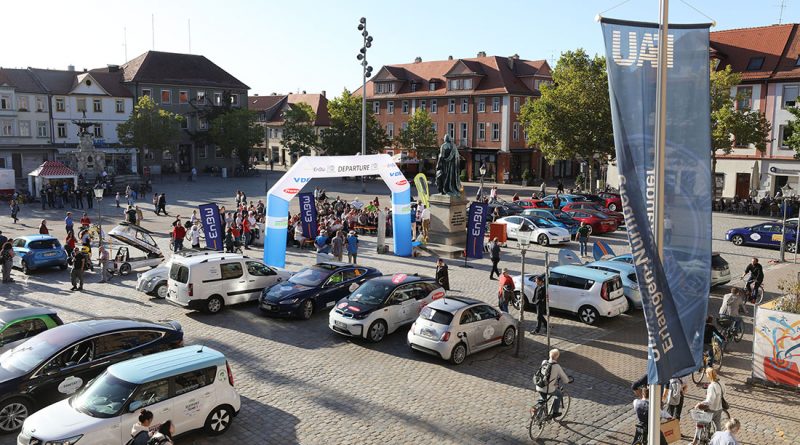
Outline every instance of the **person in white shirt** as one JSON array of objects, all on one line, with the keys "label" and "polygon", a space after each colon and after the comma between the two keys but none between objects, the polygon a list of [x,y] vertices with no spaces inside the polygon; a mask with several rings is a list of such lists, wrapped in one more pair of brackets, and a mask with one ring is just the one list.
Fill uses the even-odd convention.
[{"label": "person in white shirt", "polygon": [[552,412],[555,419],[561,415],[560,408],[562,404],[563,398],[559,385],[559,380],[563,383],[567,383],[571,382],[570,377],[566,374],[561,366],[557,361],[560,355],[560,351],[554,348],[549,351],[549,360],[544,360],[540,366],[544,366],[547,362],[551,363],[550,373],[547,388],[537,386],[536,389],[540,396],[540,400],[544,400],[545,395],[550,394],[555,396]]},{"label": "person in white shirt", "polygon": [[190,230],[190,234],[191,246],[194,249],[200,249],[200,228],[199,221],[196,221],[192,226]]},{"label": "person in white shirt", "polygon": [[[721,429],[720,420],[722,409],[722,399],[725,393],[725,386],[719,380],[716,370],[709,366],[705,371],[706,375],[711,383],[708,385],[705,399],[695,405],[695,409],[704,409],[713,413],[712,421],[718,431]],[[699,438],[699,430],[696,429],[694,441],[691,443],[695,444]]]},{"label": "person in white shirt", "polygon": [[739,419],[731,418],[726,422],[724,430],[715,432],[708,445],[739,445],[740,443],[736,438],[741,426]]},{"label": "person in white shirt", "polygon": [[741,310],[744,310],[744,303],[740,289],[734,286],[729,294],[724,295],[722,304],[719,311],[720,320],[726,317],[733,319],[735,326],[741,330],[742,318],[739,314]]},{"label": "person in white shirt", "polygon": [[426,243],[428,239],[428,233],[430,228],[431,218],[431,213],[429,207],[424,207],[421,214],[422,222],[422,233]]}]

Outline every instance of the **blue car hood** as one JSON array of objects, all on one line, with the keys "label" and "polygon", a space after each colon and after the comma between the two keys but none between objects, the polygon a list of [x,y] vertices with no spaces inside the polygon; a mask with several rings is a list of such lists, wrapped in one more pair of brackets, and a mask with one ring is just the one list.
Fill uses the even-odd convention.
[{"label": "blue car hood", "polygon": [[266,301],[277,302],[296,297],[305,295],[317,289],[317,288],[309,286],[291,283],[290,281],[276,284],[265,290],[262,299]]}]

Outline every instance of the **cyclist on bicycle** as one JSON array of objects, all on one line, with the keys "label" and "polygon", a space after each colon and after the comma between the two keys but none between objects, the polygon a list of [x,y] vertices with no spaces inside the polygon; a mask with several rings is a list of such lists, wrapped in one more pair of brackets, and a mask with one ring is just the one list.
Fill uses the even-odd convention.
[{"label": "cyclist on bicycle", "polygon": [[554,348],[549,351],[549,360],[544,360],[541,365],[541,368],[550,363],[550,371],[548,377],[548,387],[536,386],[536,391],[540,394],[539,403],[544,403],[548,395],[552,394],[555,396],[552,413],[552,418],[558,418],[561,414],[560,410],[563,400],[562,392],[559,387],[559,381],[562,383],[569,383],[571,380],[557,361],[560,355],[560,351]]},{"label": "cyclist on bicycle", "polygon": [[749,273],[750,275],[747,281],[746,287],[750,294],[750,301],[755,303],[758,291],[764,279],[764,274],[762,265],[759,262],[758,258],[753,257],[751,263],[747,267],[741,278],[742,278]]},{"label": "cyclist on bicycle", "polygon": [[733,321],[735,329],[739,330],[742,329],[742,318],[739,314],[744,310],[744,303],[742,299],[740,288],[733,287],[730,293],[724,295],[722,304],[719,311],[719,319],[721,322],[727,319],[731,319]]},{"label": "cyclist on bicycle", "polygon": [[721,344],[723,337],[721,333],[717,330],[713,323],[713,317],[708,315],[706,322],[704,330],[704,347],[703,345],[704,354],[707,354],[708,358],[708,366],[710,367],[714,365],[714,355],[712,343],[715,336]]}]

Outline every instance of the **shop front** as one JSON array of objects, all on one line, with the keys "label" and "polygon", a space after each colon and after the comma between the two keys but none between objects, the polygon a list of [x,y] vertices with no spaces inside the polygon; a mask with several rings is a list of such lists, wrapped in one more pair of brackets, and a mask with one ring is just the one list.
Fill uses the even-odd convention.
[{"label": "shop front", "polygon": [[470,176],[471,180],[476,181],[481,178],[480,167],[485,164],[486,172],[484,179],[487,181],[497,181],[498,157],[498,150],[479,150],[473,149],[469,155],[470,164],[469,167]]}]

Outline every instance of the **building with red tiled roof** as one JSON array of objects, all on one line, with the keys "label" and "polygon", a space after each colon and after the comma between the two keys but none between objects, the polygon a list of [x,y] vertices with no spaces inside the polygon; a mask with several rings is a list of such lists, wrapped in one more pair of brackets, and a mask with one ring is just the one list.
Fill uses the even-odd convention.
[{"label": "building with red tiled roof", "polygon": [[732,70],[741,74],[742,82],[732,93],[739,96],[735,107],[757,110],[763,113],[772,126],[771,140],[765,152],[761,153],[753,147],[735,147],[730,155],[718,154],[716,176],[718,197],[749,197],[753,191],[760,194],[774,194],[788,182],[795,190],[799,187],[797,176],[768,174],[771,168],[800,171],[800,161],[794,159],[794,151],[785,145],[784,141],[788,135],[786,124],[793,118],[788,109],[798,105],[797,99],[800,94],[800,24],[782,24],[769,26],[716,31],[710,34],[711,58],[719,71],[730,65]]},{"label": "building with red tiled roof", "polygon": [[[433,121],[440,141],[448,133],[456,143],[465,161],[463,165],[470,179],[478,178],[481,163],[487,166],[487,178],[502,180],[507,171],[510,180],[518,181],[525,170],[529,170],[536,176],[557,174],[563,176],[572,174],[571,163],[559,163],[559,171],[554,171],[545,162],[540,153],[526,146],[524,133],[519,118],[520,107],[525,101],[538,97],[540,83],[552,81],[550,67],[545,60],[525,60],[516,55],[508,57],[488,56],[482,52],[474,58],[440,60],[424,62],[418,57],[413,63],[385,65],[367,82],[366,91],[368,105],[391,139],[400,132],[417,109],[425,109]],[[353,93],[360,96],[363,92],[360,88]],[[396,149],[389,149],[390,154],[395,154]]]}]

